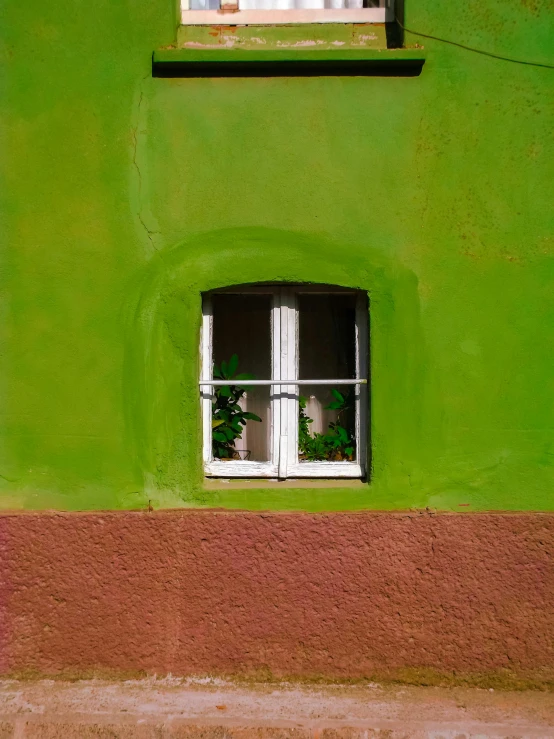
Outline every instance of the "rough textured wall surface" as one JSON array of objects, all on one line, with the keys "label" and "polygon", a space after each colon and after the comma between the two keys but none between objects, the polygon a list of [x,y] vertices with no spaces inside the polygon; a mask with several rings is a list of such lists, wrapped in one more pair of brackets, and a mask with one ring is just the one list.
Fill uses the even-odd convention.
[{"label": "rough textured wall surface", "polygon": [[[152,52],[176,41],[175,0],[134,0],[130,2],[66,0],[51,2],[7,0],[3,5],[2,42],[6,88],[1,101],[6,131],[1,219],[6,247],[2,255],[2,409],[0,425],[0,505],[4,508],[102,509],[195,506],[320,510],[357,508],[400,509],[428,506],[444,510],[552,510],[553,469],[554,270],[551,207],[552,164],[551,69],[512,63],[407,34],[407,43],[424,43],[428,57],[420,77],[334,77],[255,79],[153,79]],[[372,478],[362,493],[259,489],[204,489],[202,480],[197,382],[200,291],[230,283],[267,280],[329,281],[367,290],[371,302]],[[406,4],[407,27],[525,61],[551,62],[552,11],[550,1],[468,0],[459,4],[416,0]],[[291,30],[287,43],[308,45],[318,29]],[[227,44],[232,32],[212,31],[212,45]]]},{"label": "rough textured wall surface", "polygon": [[186,673],[269,671],[279,675],[369,676],[402,667],[428,667],[443,671],[484,672],[505,668],[517,673],[554,667],[554,572],[550,560],[554,543],[554,516],[533,514],[494,514],[442,515],[386,513],[302,514],[167,511],[158,513],[32,514],[6,516],[0,519],[1,564],[3,583],[2,614],[6,624],[1,647],[2,672],[33,668],[43,673],[104,668]]}]

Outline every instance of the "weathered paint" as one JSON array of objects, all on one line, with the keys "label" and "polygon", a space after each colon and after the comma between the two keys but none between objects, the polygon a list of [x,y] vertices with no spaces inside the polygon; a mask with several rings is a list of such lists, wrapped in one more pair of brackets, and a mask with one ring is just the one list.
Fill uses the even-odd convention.
[{"label": "weathered paint", "polygon": [[289,26],[266,26],[262,27],[242,26],[179,26],[176,42],[169,48],[188,49],[280,50],[289,49],[335,50],[347,48],[352,49],[371,49],[382,50],[387,48],[387,33],[385,24],[322,24],[316,25],[297,24]]},{"label": "weathered paint", "polygon": [[90,674],[92,670],[147,671],[159,674],[246,673],[336,678],[392,677],[425,681],[436,674],[465,679],[472,675],[501,685],[529,679],[543,685],[554,678],[554,573],[550,560],[554,537],[554,516],[533,514],[476,514],[471,516],[365,512],[357,513],[309,514],[194,511],[17,514],[0,517],[0,582],[4,583],[0,614],[5,625],[0,652],[0,669],[5,672]]},{"label": "weathered paint", "polygon": [[[60,1],[49,4],[9,0],[4,9],[3,37],[9,85],[2,99],[8,131],[4,160],[3,381],[1,504],[4,508],[93,509],[196,505],[311,510],[430,507],[461,512],[488,509],[552,510],[554,404],[552,398],[554,291],[551,203],[552,164],[550,101],[554,70],[503,62],[427,39],[424,71],[418,78],[368,77],[292,79],[152,79],[152,51],[175,43],[175,6],[172,0],[136,0],[132,3]],[[371,299],[372,401],[372,477],[368,485],[306,488],[270,483],[256,487],[205,487],[202,481],[197,381],[200,291],[213,286],[260,280],[323,280],[366,289]],[[513,57],[549,62],[552,16],[548,3],[481,0],[448,5],[414,0],[405,19],[407,26]]]}]

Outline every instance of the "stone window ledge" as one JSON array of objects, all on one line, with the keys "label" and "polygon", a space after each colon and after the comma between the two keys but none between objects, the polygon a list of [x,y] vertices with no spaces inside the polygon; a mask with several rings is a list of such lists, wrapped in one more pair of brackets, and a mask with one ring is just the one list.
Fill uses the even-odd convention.
[{"label": "stone window ledge", "polygon": [[158,50],[153,53],[153,76],[162,77],[307,76],[419,76],[426,58],[422,48],[377,49],[373,48],[335,48],[329,49],[293,47],[263,49],[245,48],[231,48],[222,45],[217,48],[174,48]]}]

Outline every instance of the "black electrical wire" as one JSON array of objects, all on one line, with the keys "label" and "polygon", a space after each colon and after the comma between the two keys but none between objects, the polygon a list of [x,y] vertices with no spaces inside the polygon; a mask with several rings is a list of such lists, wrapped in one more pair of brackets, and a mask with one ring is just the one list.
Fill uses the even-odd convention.
[{"label": "black electrical wire", "polygon": [[404,26],[396,15],[395,17],[396,21],[402,30],[413,35],[434,40],[464,49],[476,53],[493,58],[518,64],[551,69],[554,69],[554,65],[550,64],[529,61],[508,57],[483,50],[432,35],[412,30]]}]

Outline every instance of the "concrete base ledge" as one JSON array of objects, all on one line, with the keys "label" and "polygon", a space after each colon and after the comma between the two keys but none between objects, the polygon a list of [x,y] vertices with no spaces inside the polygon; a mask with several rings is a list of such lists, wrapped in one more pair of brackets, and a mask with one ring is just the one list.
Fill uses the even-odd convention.
[{"label": "concrete base ledge", "polygon": [[342,685],[311,687],[287,684],[282,686],[259,684],[246,686],[215,679],[185,679],[167,678],[121,681],[88,680],[73,683],[49,680],[33,682],[5,681],[0,684],[0,739],[65,739],[93,737],[167,739],[171,738],[234,739],[450,739],[514,739],[554,737],[554,702],[551,694],[533,691],[505,692],[463,688],[437,688],[395,687],[373,684],[352,686]]},{"label": "concrete base ledge", "polygon": [[516,729],[506,725],[467,724],[461,725],[410,723],[380,722],[375,724],[355,727],[346,725],[304,727],[284,726],[257,723],[248,725],[229,721],[212,723],[181,720],[169,720],[162,723],[140,718],[98,720],[98,718],[88,717],[77,720],[62,716],[46,717],[40,719],[5,721],[0,722],[0,738],[5,739],[83,739],[88,737],[112,739],[228,739],[481,739],[546,739],[554,735],[534,726],[521,726]]}]

